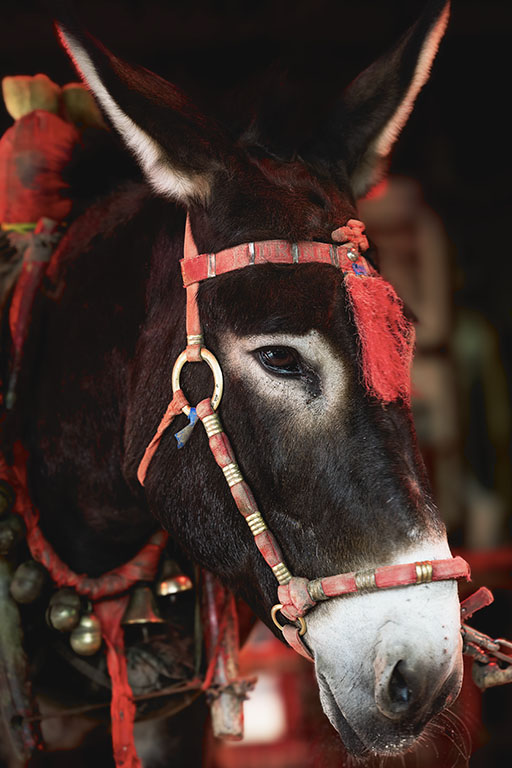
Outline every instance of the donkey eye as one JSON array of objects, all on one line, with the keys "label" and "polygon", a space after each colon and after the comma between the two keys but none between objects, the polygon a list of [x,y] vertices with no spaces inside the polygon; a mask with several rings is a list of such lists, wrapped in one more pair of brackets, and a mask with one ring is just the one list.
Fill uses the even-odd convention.
[{"label": "donkey eye", "polygon": [[303,368],[300,356],[296,350],[288,347],[276,347],[263,348],[256,350],[255,354],[261,365],[271,372],[286,376],[300,376],[303,372]]}]

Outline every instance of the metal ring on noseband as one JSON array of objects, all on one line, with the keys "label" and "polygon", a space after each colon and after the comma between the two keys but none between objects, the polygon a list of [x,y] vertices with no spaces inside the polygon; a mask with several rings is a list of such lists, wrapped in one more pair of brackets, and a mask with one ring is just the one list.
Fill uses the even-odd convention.
[{"label": "metal ring on noseband", "polygon": [[[285,625],[281,625],[277,619],[277,612],[284,607],[282,604],[277,604],[272,607],[271,612],[271,617],[275,625],[279,628],[282,633]],[[306,632],[307,628],[306,623],[303,617],[297,617],[297,621],[299,622],[300,626],[299,632],[299,636],[303,636]]]},{"label": "metal ring on noseband", "polygon": [[[223,392],[223,374],[219,363],[214,355],[206,348],[202,346],[200,353],[202,360],[207,363],[213,375],[214,381],[214,388],[211,400],[212,409],[216,410],[220,403]],[[174,364],[172,372],[172,386],[173,394],[181,388],[180,383],[180,375],[184,365],[188,362],[186,350],[184,350],[179,355]],[[188,405],[183,407],[182,412],[188,417],[191,409]]]}]

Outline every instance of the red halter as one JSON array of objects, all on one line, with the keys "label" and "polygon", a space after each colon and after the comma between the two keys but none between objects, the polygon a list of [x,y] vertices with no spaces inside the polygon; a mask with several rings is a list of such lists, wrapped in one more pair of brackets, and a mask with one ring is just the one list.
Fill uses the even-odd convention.
[{"label": "red halter", "polygon": [[[186,325],[187,329],[187,347],[177,359],[173,372],[173,395],[155,435],[148,446],[140,463],[137,476],[143,486],[149,465],[157,449],[163,433],[181,411],[189,417],[192,426],[197,418],[203,423],[214,459],[222,470],[236,505],[250,528],[256,545],[277,579],[279,603],[272,608],[272,618],[292,648],[312,661],[311,652],[301,640],[307,629],[304,615],[320,601],[359,590],[380,589],[444,580],[470,578],[469,565],[460,557],[442,560],[386,566],[367,571],[348,573],[313,580],[292,576],[286,565],[278,543],[262,517],[252,493],[243,477],[227,436],[215,411],[222,395],[222,372],[214,356],[204,347],[197,302],[198,282],[227,272],[262,263],[295,264],[313,262],[331,264],[341,269],[355,309],[356,321],[358,304],[366,286],[383,283],[386,296],[392,295],[394,308],[402,309],[393,289],[376,274],[362,254],[368,247],[363,224],[354,219],[333,233],[334,239],[345,241],[340,245],[315,242],[290,243],[278,240],[247,243],[215,253],[198,254],[187,216],[184,246],[184,257],[181,263],[184,285],[187,291]],[[179,384],[179,374],[185,362],[199,362],[205,360],[214,373],[215,387],[212,399],[204,399],[192,410]],[[402,390],[397,391],[370,380],[370,391],[377,391],[385,402],[408,394]],[[279,611],[295,624],[280,625],[276,617]],[[395,318],[387,314],[386,329],[396,330]],[[354,290],[353,280],[362,284]],[[410,333],[406,343],[411,347]],[[373,314],[379,318],[378,307]]]}]

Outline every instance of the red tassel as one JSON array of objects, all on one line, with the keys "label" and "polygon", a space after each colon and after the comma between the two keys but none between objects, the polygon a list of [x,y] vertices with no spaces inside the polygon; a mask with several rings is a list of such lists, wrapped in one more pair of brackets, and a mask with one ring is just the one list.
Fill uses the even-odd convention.
[{"label": "red tassel", "polygon": [[409,402],[411,393],[411,383],[410,374],[414,348],[415,334],[414,325],[404,317],[402,302],[391,285],[377,275],[369,276],[348,273],[345,277],[345,284],[360,338],[364,381],[369,392],[386,404],[399,398]]}]

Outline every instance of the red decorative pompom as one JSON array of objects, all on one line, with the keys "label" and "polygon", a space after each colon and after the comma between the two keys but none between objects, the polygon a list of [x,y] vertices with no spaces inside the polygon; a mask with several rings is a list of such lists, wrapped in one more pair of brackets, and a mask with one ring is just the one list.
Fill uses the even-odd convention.
[{"label": "red decorative pompom", "polygon": [[360,338],[364,381],[369,392],[384,403],[388,403],[400,398],[408,402],[411,395],[411,367],[414,349],[415,335],[414,326],[404,315],[402,302],[391,285],[376,274],[366,276],[349,273],[345,277],[345,284]]}]

